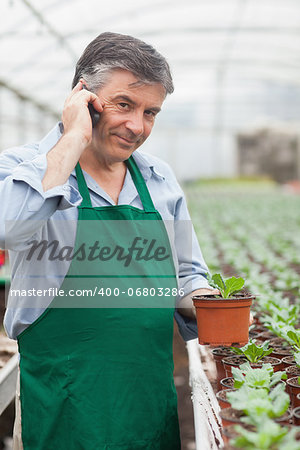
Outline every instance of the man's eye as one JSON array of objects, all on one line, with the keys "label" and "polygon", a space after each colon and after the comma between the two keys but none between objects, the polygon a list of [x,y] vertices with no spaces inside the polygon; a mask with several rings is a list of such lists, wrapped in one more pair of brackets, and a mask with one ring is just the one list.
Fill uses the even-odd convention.
[{"label": "man's eye", "polygon": [[156,114],[154,112],[150,110],[146,110],[145,113],[147,116],[151,117],[155,117]]},{"label": "man's eye", "polygon": [[126,102],[122,102],[118,104],[120,105],[119,106],[123,109],[128,109],[129,108],[129,104],[125,103]]}]

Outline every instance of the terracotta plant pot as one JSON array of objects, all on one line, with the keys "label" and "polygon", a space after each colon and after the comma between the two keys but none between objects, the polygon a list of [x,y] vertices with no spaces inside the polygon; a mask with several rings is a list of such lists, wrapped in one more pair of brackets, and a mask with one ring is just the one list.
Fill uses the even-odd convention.
[{"label": "terracotta plant pot", "polygon": [[[223,361],[225,372],[227,377],[231,377],[232,375],[232,367],[238,367],[247,361],[246,357],[242,355],[236,355],[233,357],[227,357],[223,359]],[[274,372],[281,370],[282,366],[280,365],[282,364],[280,359],[271,357],[270,356],[266,356],[256,363],[250,363],[251,368],[261,368],[263,364],[270,363],[273,367]]]},{"label": "terracotta plant pot", "polygon": [[[241,418],[246,415],[241,411],[230,407],[231,408],[226,408],[221,410],[220,415],[220,417],[222,421],[222,426],[225,427],[231,425],[238,424],[242,424],[241,419]],[[275,419],[274,420],[281,425],[287,425],[291,422],[292,415],[290,411],[286,411],[283,415]]]},{"label": "terracotta plant pot", "polygon": [[283,370],[286,370],[284,369],[290,366],[295,365],[296,365],[296,362],[293,355],[289,356],[287,356],[282,358]]},{"label": "terracotta plant pot", "polygon": [[298,378],[300,377],[294,377],[286,380],[286,389],[289,395],[290,395],[291,407],[294,408],[300,406],[300,399],[298,395],[300,392],[300,385],[298,382]]},{"label": "terracotta plant pot", "polygon": [[[286,348],[283,348],[274,346],[273,349],[274,349],[270,356],[281,359],[287,356],[293,356],[293,355],[290,349]],[[272,347],[271,343],[269,346]]]},{"label": "terracotta plant pot", "polygon": [[258,332],[251,330],[253,331],[249,331],[249,339],[257,339],[259,336],[260,332]]},{"label": "terracotta plant pot", "polygon": [[291,378],[296,377],[300,377],[300,367],[299,367],[295,364],[296,365],[292,365],[286,368],[285,371],[287,375],[288,379]]},{"label": "terracotta plant pot", "polygon": [[[236,424],[234,425],[230,425],[223,428],[222,433],[224,444],[229,444],[230,440],[235,438],[239,436],[239,433],[235,430]],[[251,425],[247,425],[243,423],[238,424],[243,428],[249,431],[255,431],[255,427]]]},{"label": "terracotta plant pot", "polygon": [[222,361],[223,358],[232,355],[234,355],[234,352],[227,347],[217,347],[212,350],[212,354],[216,365],[217,375],[217,380],[218,390],[222,389],[220,382],[222,379],[226,377],[225,370]]},{"label": "terracotta plant pot", "polygon": [[220,412],[220,417],[222,422],[222,426],[225,427],[231,425],[242,424],[241,419],[244,415],[245,414],[241,411],[231,407],[223,409]]},{"label": "terracotta plant pot", "polygon": [[203,345],[221,346],[243,346],[249,341],[249,328],[250,308],[252,300],[256,297],[249,295],[235,297],[230,299],[225,299],[213,296],[209,297],[199,296],[192,297],[196,311],[199,343]]},{"label": "terracotta plant pot", "polygon": [[227,393],[236,391],[236,389],[222,389],[216,393],[216,397],[218,401],[219,405],[221,409],[227,408],[231,405],[227,398]]},{"label": "terracotta plant pot", "polygon": [[235,354],[234,356],[224,357],[222,361],[223,363],[226,376],[227,377],[232,377],[232,367],[238,367],[244,363],[247,362],[247,358],[242,355],[237,355]]},{"label": "terracotta plant pot", "polygon": [[275,419],[276,422],[280,423],[280,425],[289,425],[291,422],[292,418],[292,414],[290,410],[288,410],[280,417]]},{"label": "terracotta plant pot", "polygon": [[296,407],[298,408],[293,409],[293,423],[298,426],[300,426],[300,407]]},{"label": "terracotta plant pot", "polygon": [[232,377],[227,377],[225,378],[224,378],[220,381],[221,387],[222,390],[233,389],[234,389],[234,378]]},{"label": "terracotta plant pot", "polygon": [[276,334],[275,336],[271,331],[267,330],[269,331],[265,331],[261,333],[260,333],[258,338],[263,341],[270,340],[276,338]]},{"label": "terracotta plant pot", "polygon": [[[274,348],[275,347],[279,347],[285,349],[289,349],[291,350],[293,349],[292,346],[288,345],[286,340],[285,339],[280,337],[278,337],[270,339],[269,346]],[[292,354],[292,351],[291,352],[290,354]]]},{"label": "terracotta plant pot", "polygon": [[[235,429],[236,425],[231,425],[224,427],[222,430],[222,435],[224,443],[225,444],[229,444],[229,441],[239,436],[239,434]],[[252,425],[247,425],[241,422],[240,426],[245,429],[251,432],[255,432],[256,428]],[[226,445],[227,446],[223,449],[226,450],[234,450],[237,448],[235,447],[230,447]],[[289,430],[293,430],[293,425],[289,424],[287,425],[285,424]],[[296,440],[298,441],[300,437],[299,433],[297,434],[296,435]],[[299,413],[300,415],[300,410]]]},{"label": "terracotta plant pot", "polygon": [[254,325],[254,328],[252,328],[253,331],[259,334],[262,334],[260,333],[264,332],[269,330],[265,327],[261,325]]}]

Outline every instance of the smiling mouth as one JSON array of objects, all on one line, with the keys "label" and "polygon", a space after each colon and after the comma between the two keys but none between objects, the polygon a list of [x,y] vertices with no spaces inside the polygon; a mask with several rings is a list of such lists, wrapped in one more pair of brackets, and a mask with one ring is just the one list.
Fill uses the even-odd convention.
[{"label": "smiling mouth", "polygon": [[122,141],[125,143],[129,144],[127,145],[132,145],[136,143],[136,141],[131,141],[121,136],[117,135],[114,135],[116,136]]}]

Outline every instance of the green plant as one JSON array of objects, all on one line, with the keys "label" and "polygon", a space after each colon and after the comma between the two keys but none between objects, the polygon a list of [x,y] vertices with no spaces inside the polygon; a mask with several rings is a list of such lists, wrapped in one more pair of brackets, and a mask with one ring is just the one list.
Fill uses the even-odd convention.
[{"label": "green plant", "polygon": [[255,340],[250,339],[248,343],[244,346],[240,348],[236,347],[231,347],[232,350],[236,353],[240,355],[244,355],[251,363],[255,363],[259,361],[264,357],[267,356],[272,353],[274,349],[272,348],[268,348],[269,344],[269,341],[265,341],[261,346],[257,345],[256,346]]},{"label": "green plant", "polygon": [[258,416],[266,415],[271,418],[276,418],[282,416],[287,411],[290,401],[289,396],[285,391],[284,393],[285,386],[279,383],[274,389],[268,392],[266,389],[256,389],[244,385],[236,391],[227,393],[227,397],[233,408],[238,410],[242,410],[248,417],[248,423],[252,423]]},{"label": "green plant", "polygon": [[297,352],[300,352],[300,330],[298,329],[291,328],[286,332],[287,338],[288,340],[291,345],[293,345],[293,346]]},{"label": "green plant", "polygon": [[284,331],[282,331],[286,328],[286,324],[284,322],[277,320],[272,317],[266,315],[262,317],[261,320],[264,326],[269,329],[272,333],[280,337],[283,337],[284,333]]},{"label": "green plant", "polygon": [[285,372],[281,371],[274,372],[274,370],[271,364],[263,364],[261,368],[252,368],[247,360],[247,362],[243,364],[238,368],[233,366],[232,370],[232,374],[234,379],[234,387],[239,388],[244,385],[245,385],[251,388],[263,388],[269,391],[274,386],[279,383],[283,379],[287,379],[287,376]]},{"label": "green plant", "polygon": [[299,351],[295,353],[294,354],[294,358],[297,366],[300,367],[300,351]]},{"label": "green plant", "polygon": [[264,316],[262,320],[265,326],[272,330],[275,334],[280,335],[280,330],[285,326],[294,326],[297,322],[299,317],[300,307],[299,305],[291,305],[289,304],[285,306],[281,306],[273,304],[269,304],[269,314]]},{"label": "green plant", "polygon": [[[294,352],[294,357],[297,367],[300,368],[300,351],[299,351],[295,353]],[[300,386],[300,377],[298,377],[298,383]]]},{"label": "green plant", "polygon": [[240,278],[233,277],[225,279],[224,280],[221,274],[214,274],[212,277],[208,272],[207,274],[207,278],[209,285],[219,290],[222,298],[229,298],[234,294],[238,293],[243,287],[245,282],[243,278],[239,277]]},{"label": "green plant", "polygon": [[296,440],[296,433],[299,432],[299,429],[290,430],[286,427],[281,426],[266,416],[258,418],[256,422],[255,431],[250,431],[238,425],[234,428],[240,435],[236,438],[231,440],[229,444],[239,449],[248,450],[300,450],[299,441]]},{"label": "green plant", "polygon": [[240,435],[229,443],[233,446],[245,450],[299,450],[299,445],[295,438],[295,433],[288,433],[288,428],[282,427],[272,420],[283,415],[287,410],[289,406],[289,396],[284,391],[285,387],[283,383],[278,384],[282,378],[287,378],[285,372],[274,372],[273,367],[269,364],[265,364],[260,368],[251,368],[249,361],[237,368],[233,368],[232,371],[235,382],[234,386],[239,390],[227,394],[227,398],[231,402],[231,406],[244,412],[247,415],[241,419],[245,424],[254,426],[254,431],[250,431],[240,426],[236,426],[235,429]]}]

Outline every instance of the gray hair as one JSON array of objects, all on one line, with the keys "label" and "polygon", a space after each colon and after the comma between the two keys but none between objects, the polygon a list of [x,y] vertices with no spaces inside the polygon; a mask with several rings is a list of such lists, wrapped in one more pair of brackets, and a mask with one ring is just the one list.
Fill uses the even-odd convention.
[{"label": "gray hair", "polygon": [[126,35],[109,32],[105,32],[96,37],[86,48],[77,63],[75,73],[72,84],[72,88],[79,82],[80,78],[84,78],[90,91],[95,92],[102,87],[107,81],[112,71],[116,69],[124,69],[129,71],[134,74],[139,81],[147,84],[158,83],[162,84],[166,91],[166,94],[171,94],[174,90],[173,82],[168,63],[164,57],[150,45],[136,38]]}]

